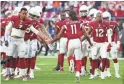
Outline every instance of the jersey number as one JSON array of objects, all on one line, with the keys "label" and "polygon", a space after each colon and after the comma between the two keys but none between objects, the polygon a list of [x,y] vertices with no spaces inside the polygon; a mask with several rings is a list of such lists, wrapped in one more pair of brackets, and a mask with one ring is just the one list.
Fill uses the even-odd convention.
[{"label": "jersey number", "polygon": [[103,32],[105,31],[102,29],[96,29],[96,36],[99,37],[103,37],[104,36]]},{"label": "jersey number", "polygon": [[21,29],[23,25],[19,25],[19,27],[17,28]]},{"label": "jersey number", "polygon": [[71,25],[71,28],[72,34],[77,34],[76,25]]}]

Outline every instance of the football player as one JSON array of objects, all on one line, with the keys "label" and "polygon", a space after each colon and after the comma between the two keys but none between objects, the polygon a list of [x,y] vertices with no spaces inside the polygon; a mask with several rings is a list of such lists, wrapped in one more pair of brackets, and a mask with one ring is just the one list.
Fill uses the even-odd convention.
[{"label": "football player", "polygon": [[69,13],[70,18],[65,20],[63,23],[63,25],[59,33],[56,37],[57,38],[55,38],[50,42],[52,43],[61,38],[61,37],[66,30],[67,38],[68,38],[67,45],[67,52],[68,56],[72,56],[75,55],[76,67],[76,76],[75,74],[76,78],[76,82],[81,82],[79,81],[80,79],[81,63],[82,58],[81,45],[80,35],[78,33],[80,32],[80,28],[82,28],[82,31],[83,33],[86,37],[91,45],[92,45],[88,36],[87,37],[87,33],[85,31],[85,29],[84,29],[82,24],[80,20],[79,20],[75,11],[71,10]]},{"label": "football player", "polygon": [[[119,65],[118,60],[117,56],[118,58],[117,54],[120,46],[119,36],[118,23],[115,21],[111,21],[111,14],[109,12],[105,11],[103,14],[103,19],[108,20],[110,25],[110,27],[108,31],[108,35],[107,33],[108,37],[108,41],[111,45],[111,49],[109,53],[107,54],[111,53],[110,54],[112,57],[114,63],[115,73],[115,77],[120,78],[119,71]],[[110,77],[111,76],[110,71],[110,63],[108,58],[107,60],[107,64],[109,65],[106,66],[107,70],[107,76]]]}]

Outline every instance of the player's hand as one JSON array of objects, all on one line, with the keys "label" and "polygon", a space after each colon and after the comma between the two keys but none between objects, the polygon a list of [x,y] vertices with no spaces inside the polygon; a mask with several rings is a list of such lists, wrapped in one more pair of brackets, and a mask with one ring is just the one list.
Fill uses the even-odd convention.
[{"label": "player's hand", "polygon": [[8,41],[5,41],[5,46],[7,46],[8,48],[9,43],[8,45]]},{"label": "player's hand", "polygon": [[49,44],[52,44],[52,39],[48,39],[45,41]]},{"label": "player's hand", "polygon": [[122,44],[121,42],[118,48],[118,51],[121,52],[122,52]]},{"label": "player's hand", "polygon": [[107,52],[110,52],[111,48],[112,47],[110,43],[109,43],[107,47]]},{"label": "player's hand", "polygon": [[121,42],[119,41],[117,41],[117,45],[118,51],[121,46]]}]

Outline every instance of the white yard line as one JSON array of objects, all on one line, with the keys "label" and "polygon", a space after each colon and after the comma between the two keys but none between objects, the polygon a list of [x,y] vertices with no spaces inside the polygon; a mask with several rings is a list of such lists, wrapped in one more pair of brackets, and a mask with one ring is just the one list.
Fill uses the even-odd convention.
[{"label": "white yard line", "polygon": [[[38,58],[57,58],[57,56],[38,56]],[[118,58],[118,60],[124,60],[124,58]],[[67,56],[64,57],[67,58]],[[111,60],[113,59],[111,58],[110,58]]]}]

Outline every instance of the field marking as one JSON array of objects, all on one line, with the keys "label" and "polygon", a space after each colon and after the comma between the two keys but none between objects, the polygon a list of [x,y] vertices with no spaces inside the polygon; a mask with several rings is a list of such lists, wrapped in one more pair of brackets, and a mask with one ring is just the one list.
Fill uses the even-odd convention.
[{"label": "field marking", "polygon": [[46,64],[40,63],[36,63],[36,65],[48,65]]},{"label": "field marking", "polygon": [[[38,56],[38,58],[57,58],[57,56]],[[118,58],[118,60],[124,60],[124,58]],[[64,58],[67,58],[67,56],[64,56]],[[112,58],[108,58],[111,60],[112,60]]]}]

